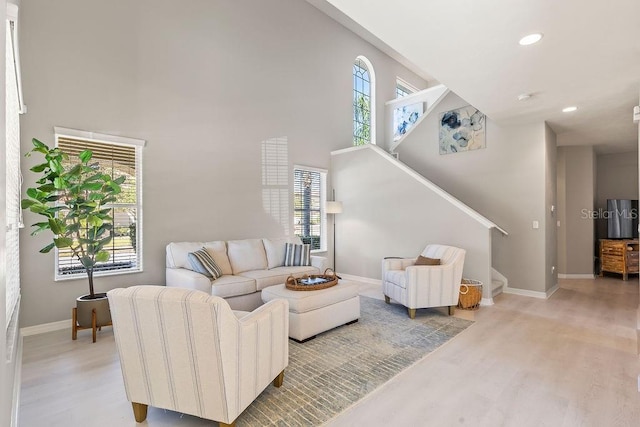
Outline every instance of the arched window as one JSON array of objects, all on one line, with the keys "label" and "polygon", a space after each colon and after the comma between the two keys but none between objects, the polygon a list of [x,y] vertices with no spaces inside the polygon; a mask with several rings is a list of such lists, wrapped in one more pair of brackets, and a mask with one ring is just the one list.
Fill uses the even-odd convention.
[{"label": "arched window", "polygon": [[375,109],[372,107],[375,106],[375,77],[372,65],[364,56],[358,56],[353,65],[353,141],[354,145],[362,145],[370,143],[375,144]]}]

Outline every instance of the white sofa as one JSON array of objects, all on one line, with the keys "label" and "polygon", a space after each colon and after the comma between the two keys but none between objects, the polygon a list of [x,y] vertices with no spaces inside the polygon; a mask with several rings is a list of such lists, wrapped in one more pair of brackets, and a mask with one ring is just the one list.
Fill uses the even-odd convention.
[{"label": "white sofa", "polygon": [[[166,286],[199,290],[225,299],[234,310],[251,311],[263,304],[259,293],[266,287],[284,283],[288,276],[300,277],[304,275],[323,273],[327,265],[326,257],[311,256],[311,266],[284,266],[286,243],[301,244],[300,238],[290,237],[203,242],[172,242],[166,246]],[[223,275],[215,281],[193,270],[187,255],[204,247],[222,271]]]}]

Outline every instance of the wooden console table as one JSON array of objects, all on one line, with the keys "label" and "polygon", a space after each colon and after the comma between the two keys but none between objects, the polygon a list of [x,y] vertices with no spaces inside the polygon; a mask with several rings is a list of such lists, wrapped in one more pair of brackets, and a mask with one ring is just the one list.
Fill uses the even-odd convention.
[{"label": "wooden console table", "polygon": [[638,239],[630,240],[620,240],[600,239],[600,262],[601,260],[600,277],[605,272],[617,273],[622,275],[623,280],[628,280],[628,274],[635,274],[639,273],[639,251],[640,247]]}]

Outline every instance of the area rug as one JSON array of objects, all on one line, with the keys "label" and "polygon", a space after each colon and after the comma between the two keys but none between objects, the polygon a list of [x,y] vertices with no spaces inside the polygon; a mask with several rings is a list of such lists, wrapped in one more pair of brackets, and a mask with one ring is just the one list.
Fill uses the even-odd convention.
[{"label": "area rug", "polygon": [[408,317],[406,308],[397,304],[387,304],[383,301],[361,296],[361,316],[358,322],[328,331],[305,343],[299,343],[289,340],[290,346],[289,365],[285,372],[284,382],[281,388],[270,386],[237,418],[236,426],[317,426],[338,414],[396,375],[470,326],[474,322],[446,315],[440,310],[432,309],[418,310],[415,320]]}]

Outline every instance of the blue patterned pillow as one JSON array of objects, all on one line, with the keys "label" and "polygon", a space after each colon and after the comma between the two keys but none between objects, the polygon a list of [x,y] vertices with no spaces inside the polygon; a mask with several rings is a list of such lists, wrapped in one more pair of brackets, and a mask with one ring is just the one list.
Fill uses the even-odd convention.
[{"label": "blue patterned pillow", "polygon": [[204,275],[215,280],[223,275],[222,271],[205,248],[199,250],[188,254],[188,258],[191,265],[194,271]]},{"label": "blue patterned pillow", "polygon": [[311,266],[310,251],[310,244],[302,244],[302,245],[290,243],[285,243],[285,259],[284,266]]}]

